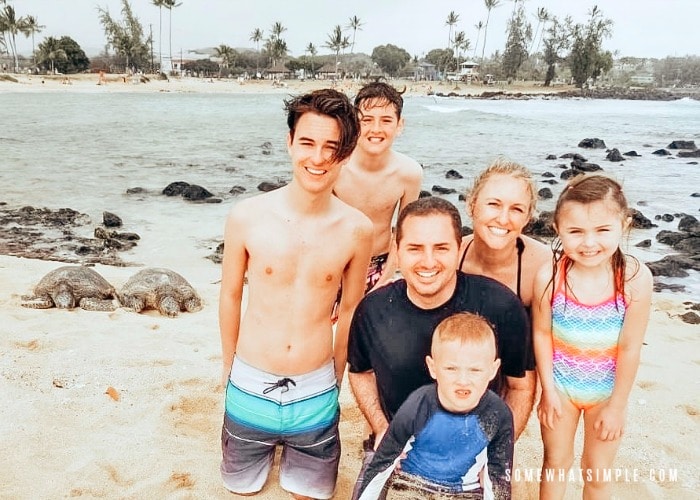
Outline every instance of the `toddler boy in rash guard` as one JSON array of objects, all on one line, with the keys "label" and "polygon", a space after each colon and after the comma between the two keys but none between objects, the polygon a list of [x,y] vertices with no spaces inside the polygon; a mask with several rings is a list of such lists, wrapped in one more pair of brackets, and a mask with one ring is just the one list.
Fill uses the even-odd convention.
[{"label": "toddler boy in rash guard", "polygon": [[399,409],[392,422],[363,478],[364,488],[359,500],[390,499],[454,498],[465,499],[511,499],[510,470],[513,454],[513,421],[510,409],[488,386],[500,367],[493,330],[484,318],[470,313],[459,313],[446,318],[437,326],[432,339],[431,354],[425,358],[429,371],[436,383],[423,386],[412,393]]}]

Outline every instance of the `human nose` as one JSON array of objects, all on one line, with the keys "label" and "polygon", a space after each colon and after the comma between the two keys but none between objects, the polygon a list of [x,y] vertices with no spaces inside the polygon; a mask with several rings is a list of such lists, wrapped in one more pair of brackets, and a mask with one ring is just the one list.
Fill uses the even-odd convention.
[{"label": "human nose", "polygon": [[424,267],[429,268],[433,267],[436,261],[434,253],[432,250],[428,249],[429,250],[425,250],[422,254],[422,258],[421,260]]},{"label": "human nose", "polygon": [[321,165],[325,163],[326,159],[323,149],[323,148],[319,147],[314,149],[311,156],[311,161],[316,165]]},{"label": "human nose", "polygon": [[504,207],[500,209],[500,210],[497,218],[498,222],[504,225],[508,222],[509,217],[508,212],[508,207]]},{"label": "human nose", "polygon": [[465,386],[469,385],[471,381],[471,377],[469,372],[464,370],[459,370],[457,373],[457,379],[456,381],[459,386]]}]

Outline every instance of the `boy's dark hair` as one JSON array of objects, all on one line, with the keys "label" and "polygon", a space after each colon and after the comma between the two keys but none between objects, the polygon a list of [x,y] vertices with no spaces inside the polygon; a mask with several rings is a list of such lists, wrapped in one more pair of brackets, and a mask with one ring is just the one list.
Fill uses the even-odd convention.
[{"label": "boy's dark hair", "polygon": [[383,82],[376,81],[365,85],[361,88],[355,98],[354,102],[356,107],[361,110],[361,106],[366,102],[369,107],[382,106],[388,104],[392,104],[396,110],[397,118],[401,117],[403,102],[402,95],[405,89],[400,92],[390,85]]},{"label": "boy's dark hair", "polygon": [[346,95],[333,89],[320,89],[306,94],[300,95],[284,101],[287,114],[287,123],[293,140],[297,123],[302,115],[309,112],[327,116],[336,120],[340,130],[340,134],[337,150],[331,158],[334,162],[339,162],[349,157],[356,145],[359,136],[360,126],[356,110]]},{"label": "boy's dark hair", "polygon": [[449,201],[436,196],[429,197],[421,198],[412,202],[405,206],[398,216],[396,227],[396,243],[398,245],[403,235],[403,229],[404,221],[409,217],[414,216],[416,217],[436,215],[444,215],[450,218],[458,245],[462,242],[462,226],[461,217],[457,208]]}]

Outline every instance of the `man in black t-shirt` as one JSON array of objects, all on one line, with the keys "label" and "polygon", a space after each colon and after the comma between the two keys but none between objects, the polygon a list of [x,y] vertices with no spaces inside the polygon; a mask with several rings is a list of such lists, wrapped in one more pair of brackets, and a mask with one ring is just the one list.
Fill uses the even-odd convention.
[{"label": "man in black t-shirt", "polygon": [[411,392],[432,381],[424,361],[429,352],[432,334],[438,324],[447,317],[459,312],[477,313],[490,322],[496,335],[502,372],[491,387],[504,399],[513,413],[516,439],[525,426],[534,402],[535,382],[529,319],[522,304],[516,295],[504,285],[490,278],[457,272],[461,235],[461,218],[454,204],[438,197],[421,198],[405,207],[398,218],[396,236],[398,263],[403,278],[378,289],[364,297],[355,312],[350,330],[348,354],[350,384],[357,403],[371,427],[375,442],[366,448],[365,465],[371,458],[372,452],[378,445],[395,413]]}]

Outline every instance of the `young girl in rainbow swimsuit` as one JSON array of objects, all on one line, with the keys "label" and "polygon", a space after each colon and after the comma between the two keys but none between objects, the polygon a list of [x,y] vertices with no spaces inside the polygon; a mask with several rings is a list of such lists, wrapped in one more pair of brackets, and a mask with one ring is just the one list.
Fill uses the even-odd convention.
[{"label": "young girl in rainbow swimsuit", "polygon": [[603,471],[611,468],[623,434],[627,400],[635,378],[650,310],[652,279],[650,271],[637,260],[621,253],[620,242],[630,223],[627,202],[619,184],[606,176],[596,174],[576,177],[567,186],[559,197],[554,213],[554,225],[559,237],[554,265],[547,264],[540,269],[535,279],[533,305],[533,338],[538,373],[541,381],[542,393],[538,410],[544,447],[543,478],[540,489],[540,499],[560,499],[564,496],[568,472],[574,460],[574,439],[581,412],[584,420],[584,445],[581,462],[585,498],[610,498],[610,483],[604,480]]}]

